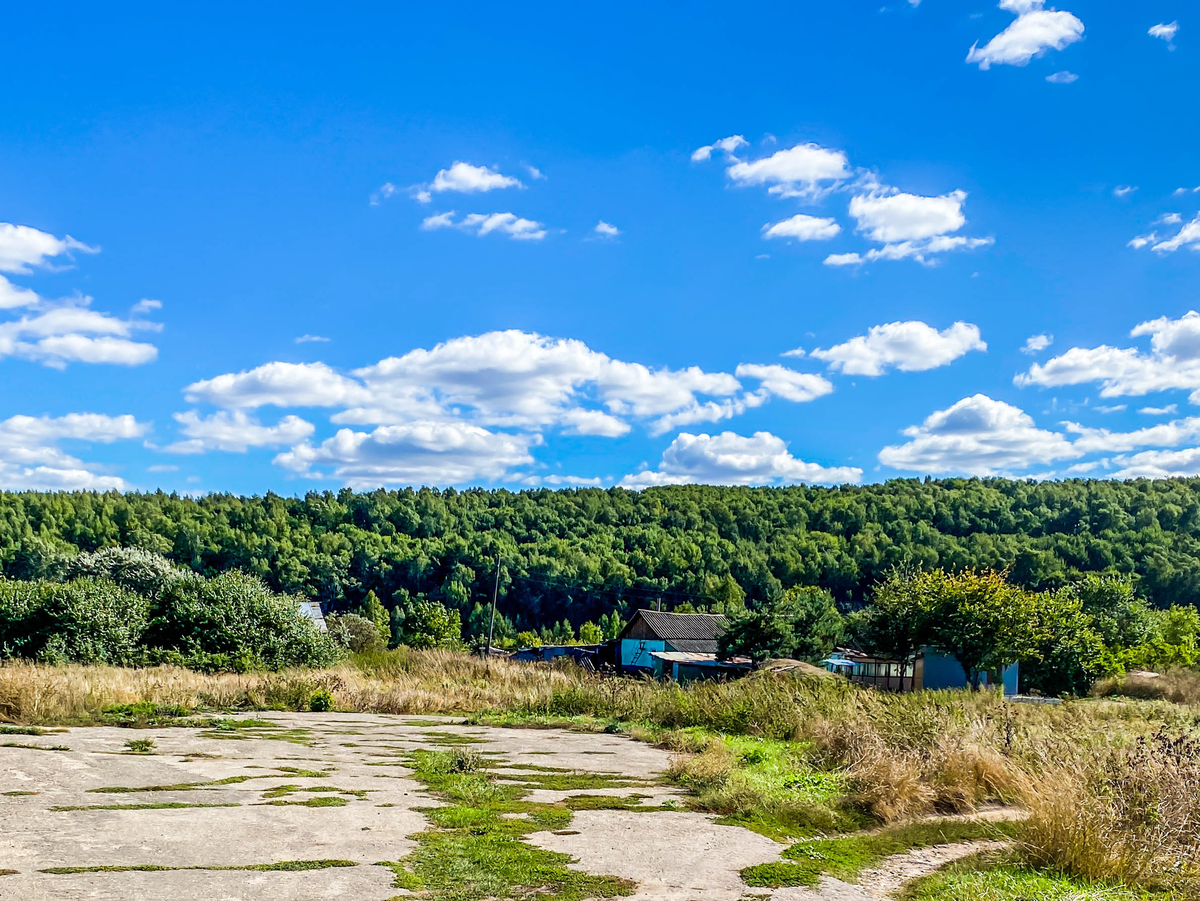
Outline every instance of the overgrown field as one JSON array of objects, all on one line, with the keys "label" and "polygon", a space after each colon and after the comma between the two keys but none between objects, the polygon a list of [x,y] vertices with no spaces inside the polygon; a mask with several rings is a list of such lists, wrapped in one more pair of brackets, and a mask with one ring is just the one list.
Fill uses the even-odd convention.
[{"label": "overgrown field", "polygon": [[[591,677],[575,667],[547,668],[481,660],[451,651],[400,651],[364,656],[331,669],[207,675],[176,668],[135,669],[10,663],[0,667],[0,720],[27,727],[95,723],[185,725],[230,711],[311,708],[400,714],[461,712],[479,721],[528,726],[557,725],[630,734],[675,750],[670,776],[694,790],[693,805],[782,840],[800,840],[1002,804],[1027,808],[1030,815],[1013,857],[997,864],[1018,873],[1065,873],[1090,885],[1110,883],[1195,893],[1200,872],[1200,706],[1121,697],[1075,700],[1055,706],[1007,704],[997,694],[955,692],[891,695],[865,690],[838,679],[763,672],[736,682],[687,685]],[[980,880],[965,869],[952,879]]]}]

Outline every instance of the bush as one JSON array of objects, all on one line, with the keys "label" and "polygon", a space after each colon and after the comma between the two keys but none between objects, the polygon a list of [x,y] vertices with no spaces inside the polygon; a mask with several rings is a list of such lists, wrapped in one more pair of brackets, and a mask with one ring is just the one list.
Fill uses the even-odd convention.
[{"label": "bush", "polygon": [[78,663],[132,665],[141,662],[143,656],[141,643],[147,624],[150,602],[107,581],[84,577],[67,583],[0,581],[0,657],[22,657],[52,663]]},{"label": "bush", "polygon": [[386,644],[382,637],[376,624],[371,620],[353,613],[338,615],[332,614],[326,618],[329,638],[341,647],[353,653],[381,653],[386,651]]},{"label": "bush", "polygon": [[178,566],[160,555],[135,547],[109,547],[75,557],[64,566],[64,574],[67,579],[86,577],[106,579],[129,591],[154,599],[161,598],[174,585],[180,582],[197,581],[200,577],[191,571]]},{"label": "bush", "polygon": [[313,712],[328,712],[334,710],[334,698],[330,691],[326,689],[318,689],[312,693],[309,703],[309,709]]},{"label": "bush", "polygon": [[230,659],[247,658],[255,668],[278,669],[290,666],[326,666],[339,657],[339,649],[313,622],[299,612],[299,599],[274,593],[257,577],[237,571],[231,571],[207,580],[186,580],[170,584],[148,628],[147,640],[151,646],[181,653],[185,660],[194,656],[201,658],[223,655]]},{"label": "bush", "polygon": [[1180,704],[1200,705],[1200,674],[1192,670],[1175,669],[1163,675],[1151,674],[1131,674],[1104,680],[1096,685],[1093,694],[1102,697],[1127,697],[1145,700],[1165,700]]}]

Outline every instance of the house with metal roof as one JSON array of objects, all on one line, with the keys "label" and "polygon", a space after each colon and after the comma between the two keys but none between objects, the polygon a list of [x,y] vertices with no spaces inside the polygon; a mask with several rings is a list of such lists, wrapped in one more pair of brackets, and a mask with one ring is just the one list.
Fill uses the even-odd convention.
[{"label": "house with metal roof", "polygon": [[688,614],[642,609],[636,612],[617,638],[619,647],[618,664],[622,672],[655,672],[654,652],[676,652],[695,655],[716,655],[718,651],[718,640],[726,628],[726,616],[719,614],[692,613]]}]

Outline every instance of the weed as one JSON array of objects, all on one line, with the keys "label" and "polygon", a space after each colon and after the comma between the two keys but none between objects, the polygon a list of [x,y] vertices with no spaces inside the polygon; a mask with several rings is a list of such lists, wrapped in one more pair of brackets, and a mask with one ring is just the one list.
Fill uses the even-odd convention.
[{"label": "weed", "polygon": [[185,809],[226,808],[241,806],[236,803],[217,804],[213,803],[201,803],[193,804],[181,802],[164,802],[160,803],[97,805],[67,806],[56,806],[49,809],[55,812],[83,811],[102,810],[162,810]]},{"label": "weed", "polygon": [[157,747],[155,741],[151,739],[135,739],[125,742],[125,753],[139,755],[149,755],[155,753]]},{"label": "weed", "polygon": [[0,747],[30,750],[53,751],[63,751],[68,752],[72,750],[69,746],[56,745],[46,746],[33,744],[12,742],[0,743]]},{"label": "weed", "polygon": [[945,821],[893,827],[880,832],[801,842],[784,851],[786,861],[754,866],[742,870],[742,879],[749,885],[757,887],[816,886],[820,876],[826,875],[846,881],[855,881],[860,873],[888,857],[914,849],[967,841],[1010,838],[1019,828],[1018,824],[974,821]]}]

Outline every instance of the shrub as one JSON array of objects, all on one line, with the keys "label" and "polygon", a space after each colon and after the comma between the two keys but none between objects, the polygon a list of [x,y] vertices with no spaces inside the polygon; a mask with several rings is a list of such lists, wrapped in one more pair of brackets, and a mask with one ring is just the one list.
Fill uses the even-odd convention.
[{"label": "shrub", "polygon": [[326,618],[329,638],[340,646],[353,653],[383,653],[386,649],[386,644],[381,636],[377,626],[373,621],[360,615],[351,613],[338,615],[332,614]]},{"label": "shrub", "polygon": [[312,693],[309,703],[309,709],[313,712],[328,712],[334,710],[334,699],[330,691],[326,689],[318,689]]},{"label": "shrub", "polygon": [[142,637],[146,627],[150,604],[147,599],[123,590],[111,582],[92,578],[81,578],[68,583],[0,581],[0,656],[30,658],[52,663],[129,664],[140,662]]},{"label": "shrub", "polygon": [[155,647],[180,652],[184,658],[224,655],[231,659],[248,658],[256,668],[279,669],[289,666],[325,666],[339,657],[338,647],[309,619],[299,612],[299,600],[291,596],[273,593],[258,577],[237,571],[231,571],[211,579],[179,581],[169,586],[157,609],[147,634],[148,643]]},{"label": "shrub", "polygon": [[179,582],[194,581],[201,578],[191,571],[180,567],[158,554],[137,547],[108,547],[89,553],[79,555],[65,565],[64,574],[67,579],[86,577],[106,579],[129,591],[154,599],[161,598],[169,588]]}]

